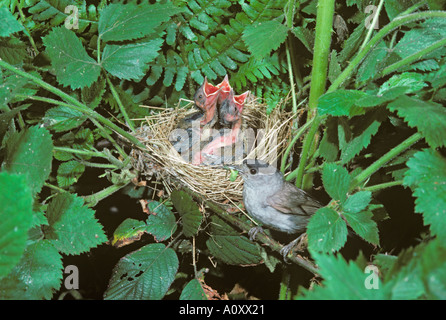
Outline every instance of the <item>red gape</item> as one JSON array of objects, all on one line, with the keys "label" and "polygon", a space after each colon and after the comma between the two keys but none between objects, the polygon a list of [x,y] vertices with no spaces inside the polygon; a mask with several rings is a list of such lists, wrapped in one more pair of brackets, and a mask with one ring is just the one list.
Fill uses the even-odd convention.
[{"label": "red gape", "polygon": [[222,103],[220,107],[220,122],[224,125],[232,125],[231,131],[227,134],[215,139],[194,155],[192,163],[197,165],[202,163],[204,154],[212,155],[219,149],[233,144],[237,141],[241,127],[242,121],[242,113],[246,99],[249,93],[249,91],[235,97],[232,88],[231,88],[227,97]]},{"label": "red gape", "polygon": [[221,89],[217,86],[212,86],[214,85],[208,83],[206,76],[204,82],[200,88],[196,92],[194,96],[194,101],[197,107],[204,111],[204,116],[199,125],[203,126],[207,124],[213,120],[216,115],[216,107],[219,96],[219,93]]}]

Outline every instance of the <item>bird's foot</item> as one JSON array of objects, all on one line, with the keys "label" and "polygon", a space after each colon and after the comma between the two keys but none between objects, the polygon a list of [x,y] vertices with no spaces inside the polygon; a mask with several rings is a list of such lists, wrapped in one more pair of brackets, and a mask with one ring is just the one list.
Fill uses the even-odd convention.
[{"label": "bird's foot", "polygon": [[248,231],[249,239],[252,241],[254,241],[256,236],[258,232],[264,233],[264,232],[263,228],[259,226],[256,226],[252,228]]},{"label": "bird's foot", "polygon": [[285,262],[289,261],[288,260],[287,257],[291,251],[295,248],[297,248],[299,251],[302,250],[303,245],[302,242],[304,242],[306,239],[306,233],[303,233],[297,238],[292,241],[288,244],[283,247],[280,251],[280,253],[283,257]]}]

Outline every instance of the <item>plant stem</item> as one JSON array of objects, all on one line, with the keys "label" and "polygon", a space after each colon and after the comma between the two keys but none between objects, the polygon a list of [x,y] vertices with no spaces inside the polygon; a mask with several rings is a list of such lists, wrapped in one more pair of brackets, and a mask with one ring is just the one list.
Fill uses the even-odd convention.
[{"label": "plant stem", "polygon": [[392,181],[375,185],[363,188],[362,190],[364,191],[368,191],[373,192],[387,188],[395,186],[398,186],[403,184],[403,181],[401,180],[397,180],[399,181]]},{"label": "plant stem", "polygon": [[287,267],[286,269],[286,266],[283,268],[282,275],[282,276],[280,284],[279,296],[278,300],[290,300],[291,293],[289,292],[290,274]]},{"label": "plant stem", "polygon": [[380,73],[380,77],[381,77],[385,76],[395,71],[401,67],[405,65],[411,64],[411,63],[420,59],[425,56],[429,53],[437,49],[445,46],[446,44],[446,38],[436,42],[428,47],[417,52],[383,69],[381,75]]},{"label": "plant stem", "polygon": [[[92,118],[97,120],[117,133],[121,135],[137,146],[141,148],[145,149],[145,147],[138,139],[109,120],[96,112],[92,110],[69,95],[57,88],[32,75],[14,67],[0,58],[0,66],[13,72],[18,75],[19,75],[32,81],[39,86],[56,95],[67,102],[72,103],[66,105],[73,109],[81,112]],[[29,99],[34,99],[36,98],[30,95]]]},{"label": "plant stem", "polygon": [[40,53],[39,52],[34,40],[33,39],[29,30],[26,26],[25,23],[25,15],[23,14],[22,7],[22,3],[20,0],[17,5],[17,6],[22,23],[23,27],[25,28],[26,32],[25,32],[30,42],[30,43],[34,50],[36,54],[36,55]]},{"label": "plant stem", "polygon": [[356,176],[351,183],[350,190],[352,190],[358,186],[367,179],[389,161],[396,156],[408,148],[422,138],[421,134],[417,132],[395,147],[382,156]]},{"label": "plant stem", "polygon": [[135,131],[135,128],[125,109],[125,108],[121,101],[119,96],[110,80],[108,76],[106,74],[106,79],[111,91],[113,96],[115,99],[124,118],[126,123],[132,131]]}]

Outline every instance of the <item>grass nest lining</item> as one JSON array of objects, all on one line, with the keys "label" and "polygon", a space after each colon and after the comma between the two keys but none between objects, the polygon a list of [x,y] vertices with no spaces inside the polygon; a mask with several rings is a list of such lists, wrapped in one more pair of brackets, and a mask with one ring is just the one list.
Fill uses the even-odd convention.
[{"label": "grass nest lining", "polygon": [[[184,160],[181,156],[173,147],[169,139],[170,132],[175,129],[179,120],[196,110],[191,103],[184,107],[178,107],[174,109],[165,109],[159,112],[159,108],[141,106],[150,109],[158,109],[151,116],[147,116],[141,126],[133,134],[145,145],[146,150],[137,148],[132,150],[133,167],[146,177],[154,177],[162,182],[168,191],[184,186],[202,195],[207,199],[219,203],[226,203],[228,199],[237,202],[242,200],[243,183],[240,176],[234,181],[229,181],[229,170],[223,169],[223,165],[193,165]],[[286,147],[290,137],[292,114],[281,110],[283,102],[274,109],[270,115],[266,115],[266,104],[260,103],[258,99],[250,97],[245,104],[243,115],[243,129],[253,128],[255,133],[255,143],[251,149],[247,151],[247,156],[242,159],[237,159],[234,163],[239,164],[245,159],[255,158],[274,163],[282,153]]]}]

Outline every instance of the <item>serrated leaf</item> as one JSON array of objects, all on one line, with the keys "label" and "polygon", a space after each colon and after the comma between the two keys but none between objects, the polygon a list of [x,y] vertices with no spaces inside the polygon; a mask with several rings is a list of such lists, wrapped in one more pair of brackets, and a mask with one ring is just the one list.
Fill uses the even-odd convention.
[{"label": "serrated leaf", "polygon": [[[440,104],[428,101],[424,101],[414,98],[406,96],[402,96],[388,105],[388,109],[392,111],[396,111],[400,117],[404,118],[410,127],[416,127],[426,140],[429,145],[434,148],[446,146],[446,109]],[[421,118],[420,115],[424,115]]]},{"label": "serrated leaf", "polygon": [[101,69],[97,62],[87,54],[80,40],[73,31],[69,30],[64,27],[55,27],[43,40],[46,50],[51,60],[52,65],[55,70],[58,82],[65,86],[69,86],[73,89],[83,88],[90,85],[98,79]]},{"label": "serrated leaf", "polygon": [[147,42],[143,42],[135,44],[121,45],[106,45],[102,55],[102,64],[105,69],[113,75],[121,79],[132,80],[130,79],[139,80],[144,76],[146,71],[148,68],[147,63],[155,59],[157,56],[163,41],[163,39],[157,39]]},{"label": "serrated leaf", "polygon": [[320,209],[311,217],[307,226],[308,244],[308,248],[313,252],[335,252],[342,248],[347,240],[347,234],[348,232],[346,223],[337,212],[330,208],[325,207]]},{"label": "serrated leaf", "polygon": [[132,243],[140,239],[142,235],[146,232],[147,224],[143,221],[137,220],[135,219],[127,218],[117,227],[113,234],[113,238],[111,242],[112,245],[119,248]]},{"label": "serrated leaf", "polygon": [[18,175],[5,172],[0,172],[0,200],[0,204],[1,208],[0,213],[0,279],[7,275],[19,261],[22,255],[26,245],[26,241],[28,237],[28,230],[31,226],[32,218],[32,206],[33,200],[31,195],[31,191],[29,187],[25,176]]},{"label": "serrated leaf", "polygon": [[7,39],[0,38],[0,58],[1,58],[10,64],[16,65],[21,63],[27,57],[26,44],[16,38],[5,38]]},{"label": "serrated leaf", "polygon": [[360,99],[367,95],[367,94],[361,91],[353,90],[347,90],[341,89],[333,92],[324,94],[319,98],[318,107],[318,111],[320,115],[328,114],[334,116],[353,116],[365,113],[365,111],[361,108],[355,106],[355,102]]},{"label": "serrated leaf", "polygon": [[351,178],[348,172],[343,166],[333,163],[326,163],[323,168],[322,173],[322,178],[324,187],[327,193],[335,200],[340,200],[342,204],[345,202],[351,181]]},{"label": "serrated leaf", "polygon": [[45,128],[35,126],[20,132],[13,133],[8,139],[6,143],[6,156],[3,165],[7,172],[21,174],[27,177],[28,184],[33,195],[37,194],[41,189],[44,183],[49,176],[51,168],[53,145],[51,136]]},{"label": "serrated leaf", "polygon": [[161,23],[168,21],[170,17],[184,10],[169,2],[167,3],[143,4],[137,5],[134,3],[123,4],[119,3],[110,4],[101,11],[98,28],[100,39],[106,42],[111,41],[120,41],[138,39],[150,34],[154,32]]},{"label": "serrated leaf", "polygon": [[96,108],[99,105],[106,90],[106,85],[105,78],[100,78],[98,81],[94,82],[91,86],[82,88],[81,92],[82,102],[92,109]]},{"label": "serrated leaf", "polygon": [[24,28],[16,19],[8,9],[3,7],[4,8],[0,8],[0,37],[7,37],[11,35],[13,33],[23,30]]},{"label": "serrated leaf", "polygon": [[171,194],[171,199],[173,204],[179,213],[182,218],[183,228],[183,232],[186,237],[191,237],[197,234],[202,221],[202,215],[197,204],[193,201],[192,197],[183,191],[174,190]]},{"label": "serrated leaf", "polygon": [[436,151],[430,149],[426,149],[417,153],[405,164],[410,168],[405,172],[404,185],[409,186],[414,190],[413,194],[416,198],[415,203],[415,211],[423,214],[424,225],[430,225],[430,229],[432,234],[436,235],[443,244],[446,244],[446,160]]},{"label": "serrated leaf", "polygon": [[336,50],[332,50],[330,57],[329,68],[328,77],[330,81],[330,82],[334,82],[336,78],[340,75],[342,70],[337,58],[337,54]]},{"label": "serrated leaf", "polygon": [[44,121],[46,127],[55,131],[56,132],[61,132],[68,131],[79,126],[88,118],[81,112],[73,109],[66,106],[57,106],[59,107],[52,108],[48,110],[42,120]]},{"label": "serrated leaf", "polygon": [[197,279],[191,279],[193,280],[189,281],[182,291],[179,299],[182,300],[208,300],[206,295],[200,283]]},{"label": "serrated leaf", "polygon": [[85,166],[81,163],[77,161],[73,160],[71,161],[65,162],[60,165],[57,171],[57,181],[58,185],[62,188],[66,188],[76,183],[85,170]]},{"label": "serrated leaf", "polygon": [[310,31],[309,29],[300,26],[296,27],[295,27],[291,30],[294,35],[302,42],[308,51],[312,53],[314,48],[314,32]]},{"label": "serrated leaf", "polygon": [[343,206],[344,211],[352,213],[356,213],[360,212],[366,208],[370,202],[371,200],[371,192],[369,191],[360,191],[348,197]]},{"label": "serrated leaf", "polygon": [[377,278],[378,291],[371,288],[367,288],[365,284],[370,274],[365,272],[359,265],[352,261],[347,263],[341,255],[336,256],[323,254],[317,254],[313,253],[312,255],[315,259],[316,263],[319,268],[319,274],[323,277],[322,285],[315,286],[310,290],[306,289],[302,291],[303,295],[300,299],[317,300],[370,300],[376,300],[385,299],[390,297],[390,293],[388,289],[382,286],[381,281]]},{"label": "serrated leaf", "polygon": [[129,254],[122,258],[115,267],[107,289],[104,294],[104,298],[108,300],[159,300],[163,298],[174,279],[179,265],[178,259],[174,250],[170,248],[166,248],[164,244],[149,244],[136,251]]},{"label": "serrated leaf", "polygon": [[374,78],[375,75],[380,72],[379,66],[383,61],[388,53],[388,49],[386,44],[384,41],[380,41],[371,51],[363,61],[360,66],[358,70],[357,83],[363,82]]},{"label": "serrated leaf", "polygon": [[256,58],[261,59],[268,55],[272,50],[276,50],[287,38],[288,28],[276,20],[272,20],[270,21],[264,21],[253,24],[245,28],[242,37],[246,44],[249,50]]},{"label": "serrated leaf", "polygon": [[95,212],[91,209],[85,206],[83,199],[73,194],[67,193],[60,193],[48,204],[47,215],[49,226],[45,228],[45,232],[46,238],[50,240],[59,251],[65,254],[73,255],[88,251],[107,241],[107,238],[100,223],[94,217]]},{"label": "serrated leaf", "polygon": [[41,240],[27,246],[23,256],[20,261],[8,276],[0,281],[0,299],[29,300],[51,299],[54,292],[60,288],[61,282],[63,276],[62,271],[63,268],[61,256],[50,242],[49,240]]},{"label": "serrated leaf", "polygon": [[372,220],[373,215],[371,211],[365,210],[367,211],[355,212],[349,212],[347,211],[343,212],[343,216],[344,216],[351,227],[357,234],[365,240],[372,244],[379,245],[379,237],[378,230],[376,222]]},{"label": "serrated leaf", "polygon": [[220,218],[214,216],[211,218],[212,222],[211,237],[205,242],[212,255],[227,264],[234,265],[248,265],[260,263],[262,259],[256,245],[247,238],[243,236],[240,236],[238,232]]},{"label": "serrated leaf", "polygon": [[175,217],[171,210],[161,203],[157,201],[150,201],[148,204],[149,211],[152,212],[146,221],[147,227],[146,229],[148,233],[152,234],[156,241],[163,241],[171,237],[176,230],[177,229],[177,225]]}]

